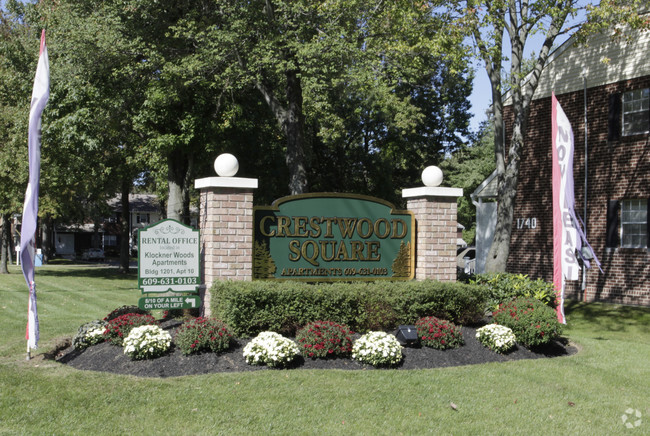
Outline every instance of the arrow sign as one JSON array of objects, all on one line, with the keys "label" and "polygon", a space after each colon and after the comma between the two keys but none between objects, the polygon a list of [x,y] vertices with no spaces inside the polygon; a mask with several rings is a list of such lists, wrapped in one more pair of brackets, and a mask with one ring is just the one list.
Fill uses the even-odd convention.
[{"label": "arrow sign", "polygon": [[201,306],[201,300],[199,296],[167,296],[163,297],[144,297],[139,299],[138,305],[141,309],[148,310],[155,310],[162,309],[160,310],[179,309],[193,309]]}]

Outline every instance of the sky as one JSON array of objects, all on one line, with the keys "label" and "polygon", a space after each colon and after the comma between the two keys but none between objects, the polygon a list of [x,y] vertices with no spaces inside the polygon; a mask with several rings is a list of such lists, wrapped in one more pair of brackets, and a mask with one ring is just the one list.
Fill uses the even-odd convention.
[{"label": "sky", "polygon": [[475,77],[473,83],[473,89],[470,97],[472,118],[470,124],[470,129],[475,132],[478,128],[481,122],[487,120],[486,112],[489,108],[492,102],[491,87],[487,73],[483,66],[477,62],[475,62]]}]

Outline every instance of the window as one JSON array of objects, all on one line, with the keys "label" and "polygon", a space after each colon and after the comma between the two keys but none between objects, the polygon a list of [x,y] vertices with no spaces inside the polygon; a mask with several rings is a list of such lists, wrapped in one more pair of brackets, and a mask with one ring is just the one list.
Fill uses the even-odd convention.
[{"label": "window", "polygon": [[621,247],[630,248],[646,248],[648,245],[648,200],[623,200],[621,203]]},{"label": "window", "polygon": [[107,246],[116,246],[117,244],[117,236],[115,235],[104,235],[104,245]]},{"label": "window", "polygon": [[150,216],[147,212],[147,214],[137,214],[136,217],[136,222],[146,224],[150,222]]},{"label": "window", "polygon": [[628,91],[622,94],[622,135],[629,135],[646,133],[650,131],[650,88]]},{"label": "window", "polygon": [[628,91],[622,94],[610,94],[609,99],[608,132],[608,141],[614,141],[619,140],[621,135],[625,136],[638,134],[642,134],[650,132],[650,88],[647,88]]}]

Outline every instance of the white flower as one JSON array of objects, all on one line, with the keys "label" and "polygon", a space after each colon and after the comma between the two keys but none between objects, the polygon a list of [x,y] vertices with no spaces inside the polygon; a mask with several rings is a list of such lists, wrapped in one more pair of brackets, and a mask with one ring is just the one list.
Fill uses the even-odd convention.
[{"label": "white flower", "polygon": [[366,334],[353,343],[352,358],[361,362],[370,364],[374,366],[391,365],[399,363],[402,359],[402,347],[394,336],[384,332],[378,331],[374,331]]},{"label": "white flower", "polygon": [[284,366],[293,360],[300,352],[299,348],[295,342],[275,332],[262,332],[245,346],[243,354],[248,364],[266,364],[270,366]]},{"label": "white flower", "polygon": [[134,359],[143,359],[157,357],[161,355],[168,350],[171,344],[171,335],[166,331],[155,325],[145,325],[133,328],[123,342],[124,348],[124,353],[129,355]]},{"label": "white flower", "polygon": [[501,353],[506,352],[516,345],[516,341],[515,336],[511,329],[505,326],[494,324],[490,324],[478,329],[476,333],[476,337],[483,345],[496,352]]}]

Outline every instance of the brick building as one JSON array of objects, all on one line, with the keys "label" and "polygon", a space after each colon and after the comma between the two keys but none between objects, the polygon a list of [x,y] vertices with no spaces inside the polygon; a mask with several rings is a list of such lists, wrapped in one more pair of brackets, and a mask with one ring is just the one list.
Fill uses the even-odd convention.
[{"label": "brick building", "polygon": [[[552,282],[553,252],[551,161],[551,94],[552,90],[572,124],[575,145],[574,170],[576,209],[585,221],[587,237],[602,265],[603,273],[594,267],[577,281],[567,283],[567,297],[588,301],[605,301],[629,304],[650,305],[650,253],[648,249],[650,190],[650,41],[650,32],[631,33],[629,41],[611,39],[608,35],[596,35],[584,46],[571,39],[553,53],[544,71],[532,102],[521,162],[507,272],[523,273]],[[494,197],[494,178],[478,188],[473,195],[483,203]],[[504,114],[506,138],[511,136],[512,112],[506,99]],[[488,244],[485,239],[477,241],[477,253]],[[491,220],[478,216],[484,225]]]}]

